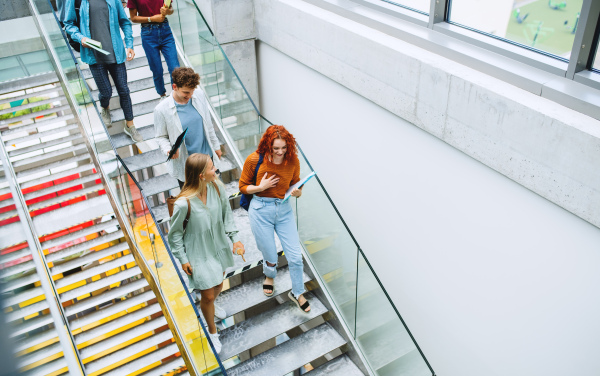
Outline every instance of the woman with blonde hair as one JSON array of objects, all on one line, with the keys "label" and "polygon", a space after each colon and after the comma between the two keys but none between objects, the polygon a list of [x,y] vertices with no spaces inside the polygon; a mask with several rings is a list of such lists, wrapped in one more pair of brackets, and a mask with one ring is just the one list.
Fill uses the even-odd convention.
[{"label": "woman with blonde hair", "polygon": [[[223,185],[216,175],[216,169],[209,155],[196,153],[188,157],[185,166],[185,183],[175,202],[170,222],[171,228],[168,237],[169,244],[174,255],[182,263],[182,268],[188,277],[190,288],[201,294],[200,306],[207,323],[211,339],[216,351],[220,351],[221,345],[214,320],[215,316],[220,319],[225,319],[228,314],[214,303],[222,289],[225,270],[234,265],[233,254],[244,255],[244,246],[239,240],[230,205]],[[185,224],[189,206],[190,210],[189,221]],[[233,244],[233,252],[227,239],[228,237]]]}]

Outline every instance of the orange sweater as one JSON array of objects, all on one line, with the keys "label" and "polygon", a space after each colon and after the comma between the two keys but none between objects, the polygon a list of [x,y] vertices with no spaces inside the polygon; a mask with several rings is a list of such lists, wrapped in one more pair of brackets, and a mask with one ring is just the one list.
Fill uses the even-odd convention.
[{"label": "orange sweater", "polygon": [[[273,174],[277,175],[280,179],[276,186],[268,189],[262,192],[256,193],[257,196],[264,197],[284,198],[286,192],[290,186],[296,183],[300,180],[300,164],[298,158],[286,164],[285,161],[281,164],[277,165],[271,162],[265,157],[259,169],[256,181],[256,186],[260,185],[260,183],[265,173],[268,173],[267,178],[271,177]],[[254,172],[259,159],[259,154],[255,152],[248,156],[244,164],[241,178],[239,180],[239,188],[242,193],[247,194],[246,187],[254,184],[253,183]]]}]

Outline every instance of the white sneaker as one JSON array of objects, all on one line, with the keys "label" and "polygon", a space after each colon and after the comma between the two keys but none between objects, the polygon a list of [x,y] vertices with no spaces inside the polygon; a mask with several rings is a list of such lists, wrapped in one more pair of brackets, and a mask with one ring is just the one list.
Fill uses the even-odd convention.
[{"label": "white sneaker", "polygon": [[218,319],[223,320],[227,318],[226,311],[221,307],[216,304],[214,304],[215,314],[215,319]]},{"label": "white sneaker", "polygon": [[135,127],[135,126],[128,127],[126,124],[124,127],[124,133],[128,135],[134,142],[139,142],[143,141],[143,137],[139,133]]},{"label": "white sneaker", "polygon": [[209,333],[210,338],[217,354],[219,354],[221,350],[222,346],[222,345],[219,338],[219,334],[218,332],[214,334],[211,334]]},{"label": "white sneaker", "polygon": [[110,114],[110,110],[107,108],[102,108],[101,112],[101,116],[104,123],[107,127],[111,125],[112,125],[111,115]]}]

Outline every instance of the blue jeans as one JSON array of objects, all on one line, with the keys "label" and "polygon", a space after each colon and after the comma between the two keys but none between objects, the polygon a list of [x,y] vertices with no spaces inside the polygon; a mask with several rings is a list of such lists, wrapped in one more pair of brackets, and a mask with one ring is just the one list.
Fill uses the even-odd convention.
[{"label": "blue jeans", "polygon": [[[277,271],[277,263],[278,259],[276,246],[274,237],[276,232],[280,240],[289,266],[292,284],[292,293],[297,297],[305,292],[303,280],[303,263],[298,233],[296,227],[293,211],[289,199],[286,203],[281,203],[282,199],[263,197],[259,197],[255,195],[250,204],[248,213],[252,232],[255,238],[257,245],[263,256],[263,271],[266,277],[275,278]],[[267,263],[274,264],[274,266],[268,266]]]},{"label": "blue jeans", "polygon": [[166,93],[164,86],[165,86],[163,75],[163,67],[160,54],[161,52],[165,58],[170,75],[175,68],[179,67],[179,64],[175,42],[170,26],[166,21],[162,23],[142,24],[141,35],[143,48],[146,54],[149,66],[153,74],[154,85],[158,94],[162,96]]}]

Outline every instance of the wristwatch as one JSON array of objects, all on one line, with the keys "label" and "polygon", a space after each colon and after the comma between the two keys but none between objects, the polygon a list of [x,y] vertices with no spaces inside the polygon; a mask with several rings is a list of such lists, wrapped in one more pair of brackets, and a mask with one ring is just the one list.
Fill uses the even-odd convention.
[{"label": "wristwatch", "polygon": [[147,18],[149,24],[150,22],[151,24],[151,20],[150,17]]}]

